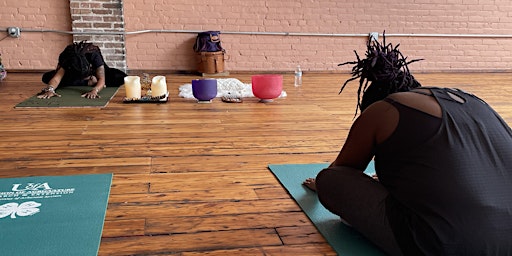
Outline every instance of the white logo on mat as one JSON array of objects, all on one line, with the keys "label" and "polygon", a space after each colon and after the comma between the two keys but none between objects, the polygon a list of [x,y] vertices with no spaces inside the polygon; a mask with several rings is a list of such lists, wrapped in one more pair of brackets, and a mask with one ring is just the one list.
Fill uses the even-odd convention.
[{"label": "white logo on mat", "polygon": [[14,219],[17,216],[25,217],[26,216],[30,216],[35,214],[39,212],[41,210],[37,207],[41,206],[41,204],[34,201],[29,201],[20,204],[16,203],[9,203],[2,205],[0,205],[0,218],[4,218],[10,215],[10,217]]},{"label": "white logo on mat", "polygon": [[54,198],[59,198],[66,195],[70,195],[75,192],[75,188],[58,188],[56,189],[51,187],[48,182],[44,182],[40,183],[14,184],[12,184],[11,191],[0,191],[0,201],[25,200],[43,199]]},{"label": "white logo on mat", "polygon": [[47,184],[49,183],[28,183],[24,188],[20,189],[20,186],[23,184],[13,184],[12,192],[13,191],[26,191],[45,190],[49,190],[52,188]]}]

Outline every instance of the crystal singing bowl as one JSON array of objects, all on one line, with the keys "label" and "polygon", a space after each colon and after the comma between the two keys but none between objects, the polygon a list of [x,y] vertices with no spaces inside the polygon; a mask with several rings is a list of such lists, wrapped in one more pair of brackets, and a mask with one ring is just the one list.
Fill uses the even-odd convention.
[{"label": "crystal singing bowl", "polygon": [[217,95],[217,80],[215,79],[196,79],[192,80],[192,88],[193,96],[199,101],[209,101],[216,97]]},{"label": "crystal singing bowl", "polygon": [[283,82],[283,75],[275,75],[267,74],[265,75],[255,75],[251,77],[252,85],[252,91],[255,97],[259,98],[263,102],[269,102],[276,98],[280,96],[282,92]]}]

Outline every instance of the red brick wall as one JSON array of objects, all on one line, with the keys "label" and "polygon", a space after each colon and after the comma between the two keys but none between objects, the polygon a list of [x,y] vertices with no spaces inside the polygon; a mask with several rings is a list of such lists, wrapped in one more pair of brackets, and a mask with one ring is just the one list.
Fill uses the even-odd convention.
[{"label": "red brick wall", "polygon": [[91,42],[100,47],[104,58],[107,64],[111,67],[115,67],[124,70],[126,69],[124,27],[124,22],[122,0],[70,0],[70,9],[72,24],[72,29],[75,33],[72,39],[76,42],[84,40]]},{"label": "red brick wall", "polygon": [[[112,52],[112,62],[123,63],[125,57],[127,70],[159,70],[163,71],[196,70],[196,59],[192,47],[195,37],[195,31],[222,30],[222,42],[227,52],[226,71],[292,71],[298,63],[307,71],[346,72],[349,67],[340,68],[336,64],[355,59],[353,49],[364,55],[366,38],[362,36],[372,32],[409,35],[413,36],[390,36],[387,42],[400,43],[402,52],[410,58],[426,59],[410,66],[415,71],[509,71],[512,58],[512,38],[508,36],[480,37],[495,35],[512,35],[512,2],[505,0],[408,0],[402,1],[374,0],[321,0],[317,1],[301,0],[231,0],[215,1],[181,0],[166,1],[158,0],[131,1],[113,0],[71,0],[71,4],[79,2],[77,9],[96,9],[92,14],[83,12],[71,13],[70,0],[0,0],[0,27],[17,26],[22,28],[21,38],[6,38],[0,41],[0,51],[7,69],[46,69],[54,67],[58,53],[73,39],[70,35],[51,33],[23,32],[23,29],[47,28],[57,30],[78,30],[88,22],[100,31],[121,31],[132,32],[150,30],[162,30],[149,33],[130,33],[124,36],[93,35],[94,41],[105,40],[104,48]],[[311,36],[279,35],[261,35],[227,32],[282,32],[316,34]],[[97,12],[97,8],[83,7],[88,4],[107,6],[111,12]],[[419,34],[438,35],[426,37],[414,36]],[[333,33],[342,36],[326,36]],[[178,31],[191,33],[176,33],[170,31]],[[464,37],[473,34],[478,37]]]},{"label": "red brick wall", "polygon": [[[44,0],[33,1],[31,0],[0,0],[0,52],[2,55],[2,62],[7,69],[23,70],[52,69],[57,65],[57,55],[64,49],[66,45],[72,42],[72,36],[67,34],[55,33],[25,32],[26,29],[40,30],[44,28],[52,29],[62,31],[71,31],[71,25],[69,1],[56,0],[58,1]],[[20,27],[22,30],[20,38],[9,38],[5,32],[7,27]]]}]

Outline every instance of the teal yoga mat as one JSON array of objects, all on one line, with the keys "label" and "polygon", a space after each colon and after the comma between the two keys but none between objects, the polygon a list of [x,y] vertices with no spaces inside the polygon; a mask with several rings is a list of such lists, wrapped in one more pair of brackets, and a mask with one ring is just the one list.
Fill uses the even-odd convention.
[{"label": "teal yoga mat", "polygon": [[[382,251],[370,242],[359,233],[350,227],[341,222],[340,217],[330,212],[321,205],[315,192],[308,189],[301,184],[304,180],[311,177],[316,177],[317,173],[329,165],[328,163],[318,163],[316,164],[270,164],[269,168],[301,208],[332,247],[336,251],[338,255],[347,256],[360,256],[385,255]],[[372,161],[364,173],[371,175],[375,173]]]},{"label": "teal yoga mat", "polygon": [[112,174],[93,174],[89,175],[61,176],[47,176],[0,179],[0,238],[1,244],[0,255],[18,256],[45,255],[56,255],[92,256],[98,253],[112,179]]}]

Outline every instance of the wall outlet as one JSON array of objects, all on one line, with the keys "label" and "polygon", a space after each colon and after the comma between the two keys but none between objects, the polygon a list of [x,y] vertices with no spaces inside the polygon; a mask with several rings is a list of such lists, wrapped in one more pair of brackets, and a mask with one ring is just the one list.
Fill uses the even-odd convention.
[{"label": "wall outlet", "polygon": [[19,27],[8,27],[7,30],[7,34],[8,32],[9,36],[17,38],[21,36],[20,35],[21,32]]},{"label": "wall outlet", "polygon": [[379,37],[379,33],[377,32],[370,32],[369,35],[369,40],[370,42],[374,41],[378,41]]}]

